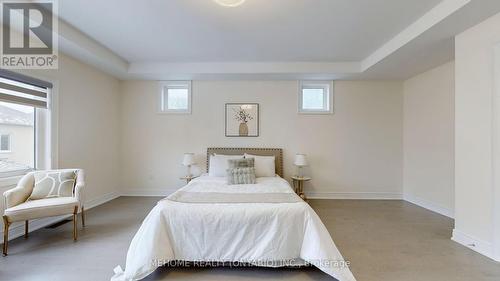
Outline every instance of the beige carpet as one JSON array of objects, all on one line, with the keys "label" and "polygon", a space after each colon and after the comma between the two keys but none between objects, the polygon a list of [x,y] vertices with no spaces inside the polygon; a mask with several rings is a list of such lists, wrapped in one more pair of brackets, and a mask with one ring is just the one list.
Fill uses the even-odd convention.
[{"label": "beige carpet", "polygon": [[[500,281],[500,264],[495,262],[457,244],[450,240],[453,224],[452,220],[405,202],[398,201],[311,200],[311,204],[325,223],[345,258],[351,261],[353,273],[359,281]],[[80,240],[74,244],[72,240],[71,222],[53,229],[43,229],[33,232],[28,240],[18,238],[11,242],[8,257],[0,257],[0,280],[31,281],[52,280],[70,281],[109,280],[114,266],[118,264],[124,265],[127,248],[131,239],[145,216],[159,198],[122,197],[89,211],[87,217],[87,227],[80,231]],[[299,269],[223,268],[178,269],[161,268],[145,280],[232,280],[333,280],[315,268]]]}]

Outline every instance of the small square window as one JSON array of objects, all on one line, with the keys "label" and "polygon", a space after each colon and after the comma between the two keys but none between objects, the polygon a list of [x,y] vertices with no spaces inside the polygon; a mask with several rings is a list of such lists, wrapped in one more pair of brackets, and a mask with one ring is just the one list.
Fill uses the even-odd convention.
[{"label": "small square window", "polygon": [[333,99],[331,82],[313,81],[300,81],[299,98],[299,113],[309,114],[329,114],[333,113]]},{"label": "small square window", "polygon": [[165,81],[160,83],[160,112],[165,113],[191,113],[191,81]]},{"label": "small square window", "polygon": [[188,89],[183,88],[179,89],[173,88],[168,88],[167,91],[168,98],[167,99],[168,104],[167,105],[167,109],[176,110],[184,110],[188,109],[188,93],[189,93]]}]

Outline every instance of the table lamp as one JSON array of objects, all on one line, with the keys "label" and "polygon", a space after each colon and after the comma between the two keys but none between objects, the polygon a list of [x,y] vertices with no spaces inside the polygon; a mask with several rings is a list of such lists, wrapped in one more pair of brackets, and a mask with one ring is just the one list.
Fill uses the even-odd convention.
[{"label": "table lamp", "polygon": [[194,157],[194,153],[185,153],[183,159],[182,164],[185,166],[187,166],[187,176],[189,177],[193,176],[191,174],[191,167],[194,163],[195,165]]},{"label": "table lamp", "polygon": [[298,175],[296,176],[301,177],[302,177],[301,168],[305,166],[308,166],[307,158],[305,154],[296,154],[294,164],[295,165],[297,166],[298,172],[297,170]]}]

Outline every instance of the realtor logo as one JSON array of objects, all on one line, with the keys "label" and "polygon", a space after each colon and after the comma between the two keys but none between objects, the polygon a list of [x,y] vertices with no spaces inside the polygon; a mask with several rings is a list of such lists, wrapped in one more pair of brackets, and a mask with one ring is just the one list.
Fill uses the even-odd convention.
[{"label": "realtor logo", "polygon": [[3,26],[1,38],[2,38],[0,57],[0,67],[8,69],[54,69],[58,67],[57,44],[57,19],[54,15],[54,9],[56,6],[54,1],[43,1],[39,2],[27,1],[2,1],[1,6],[1,13]]}]

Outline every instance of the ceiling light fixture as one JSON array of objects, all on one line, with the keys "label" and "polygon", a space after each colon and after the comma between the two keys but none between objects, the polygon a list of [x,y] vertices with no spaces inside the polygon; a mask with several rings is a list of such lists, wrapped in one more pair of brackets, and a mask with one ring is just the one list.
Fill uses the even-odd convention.
[{"label": "ceiling light fixture", "polygon": [[222,6],[229,7],[235,7],[239,6],[245,2],[245,0],[214,0],[216,3]]}]

